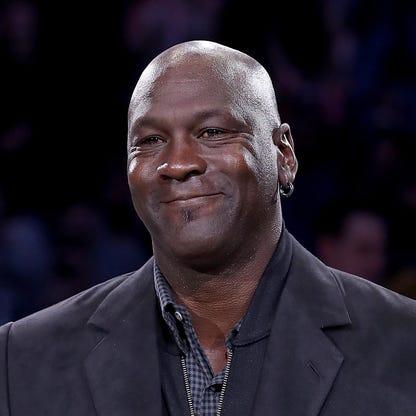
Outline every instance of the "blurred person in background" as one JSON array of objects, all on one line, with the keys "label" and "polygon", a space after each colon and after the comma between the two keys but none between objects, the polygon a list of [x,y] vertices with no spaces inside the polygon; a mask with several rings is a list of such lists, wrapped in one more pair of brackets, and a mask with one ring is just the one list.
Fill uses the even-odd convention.
[{"label": "blurred person in background", "polygon": [[[298,165],[290,126],[280,120],[272,81],[263,66],[248,55],[214,42],[194,41],[176,45],[157,56],[142,73],[131,98],[128,116],[128,181],[135,210],[151,235],[153,255],[141,269],[110,279],[42,311],[0,327],[0,416],[53,415],[233,415],[288,415],[333,416],[359,414],[412,416],[416,407],[414,347],[416,343],[416,303],[364,279],[326,266],[297,242],[284,225],[280,198],[292,195]],[[377,241],[384,231],[374,217],[361,213],[348,217],[340,232],[349,248],[356,239],[373,257],[373,240],[366,241],[359,231],[365,227]],[[371,267],[359,270],[378,278],[384,267],[376,255]],[[341,255],[333,252],[334,262]]]},{"label": "blurred person in background", "polygon": [[352,206],[347,203],[338,202],[323,207],[316,228],[316,237],[315,252],[320,259],[329,266],[360,276],[377,283],[382,283],[385,277],[387,263],[387,226],[382,216],[370,208]]}]

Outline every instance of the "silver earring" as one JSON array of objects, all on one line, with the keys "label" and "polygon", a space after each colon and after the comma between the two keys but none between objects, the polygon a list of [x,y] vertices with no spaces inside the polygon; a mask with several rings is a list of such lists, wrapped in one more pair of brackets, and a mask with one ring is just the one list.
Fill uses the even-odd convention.
[{"label": "silver earring", "polygon": [[287,198],[291,196],[294,190],[294,186],[293,183],[289,182],[285,185],[286,186],[280,185],[279,191],[281,196]]}]

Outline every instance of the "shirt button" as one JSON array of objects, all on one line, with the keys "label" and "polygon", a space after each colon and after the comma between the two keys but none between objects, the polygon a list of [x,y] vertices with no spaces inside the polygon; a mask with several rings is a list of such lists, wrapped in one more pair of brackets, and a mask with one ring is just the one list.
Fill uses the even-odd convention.
[{"label": "shirt button", "polygon": [[174,315],[178,321],[182,322],[183,318],[181,313],[177,311],[176,312],[175,310]]}]

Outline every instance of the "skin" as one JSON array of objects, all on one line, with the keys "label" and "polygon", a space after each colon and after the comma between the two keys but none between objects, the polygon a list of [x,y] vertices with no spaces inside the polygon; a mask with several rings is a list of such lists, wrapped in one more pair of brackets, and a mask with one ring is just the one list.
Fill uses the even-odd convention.
[{"label": "skin", "polygon": [[254,59],[236,50],[212,42],[194,41],[174,46],[155,58],[141,75],[131,99],[128,118],[128,181],[135,210],[151,235],[155,259],[170,285],[176,300],[186,306],[201,345],[215,374],[224,367],[226,360],[225,338],[236,323],[245,313],[255,289],[280,237],[282,221],[279,187],[295,180],[297,165],[289,124],[280,122],[273,86],[265,69]]}]

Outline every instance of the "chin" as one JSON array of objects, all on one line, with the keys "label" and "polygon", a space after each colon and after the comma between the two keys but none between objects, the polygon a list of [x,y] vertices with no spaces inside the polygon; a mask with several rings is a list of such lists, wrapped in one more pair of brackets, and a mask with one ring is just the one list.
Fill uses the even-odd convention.
[{"label": "chin", "polygon": [[197,211],[188,210],[176,211],[174,215],[163,218],[163,221],[159,221],[152,234],[158,237],[152,240],[158,240],[158,249],[184,262],[199,264],[205,263],[209,264],[218,263],[219,259],[223,259],[230,251],[231,246],[235,245],[238,234],[234,231],[241,228],[234,219],[236,217],[232,212],[224,210],[214,214],[201,213]]},{"label": "chin", "polygon": [[213,230],[200,230],[193,232],[190,230],[183,229],[173,235],[171,239],[174,243],[170,248],[170,250],[174,257],[187,263],[202,266],[207,266],[211,265],[224,255],[226,251],[227,243],[226,233],[222,232],[217,232]]}]

